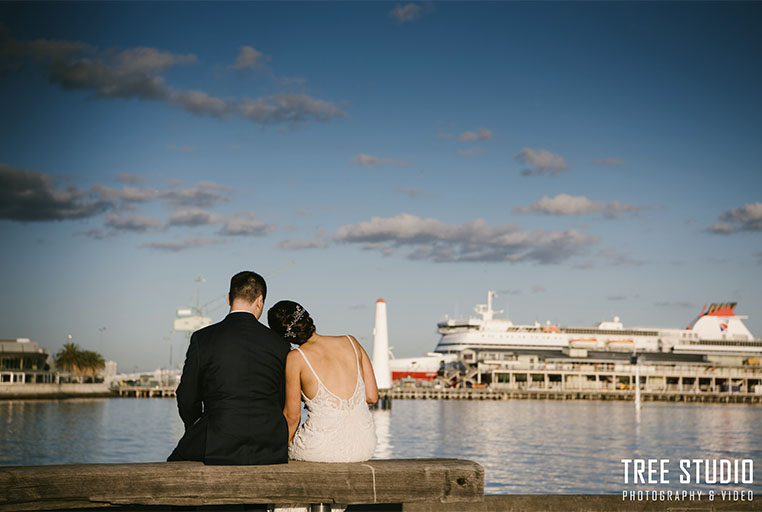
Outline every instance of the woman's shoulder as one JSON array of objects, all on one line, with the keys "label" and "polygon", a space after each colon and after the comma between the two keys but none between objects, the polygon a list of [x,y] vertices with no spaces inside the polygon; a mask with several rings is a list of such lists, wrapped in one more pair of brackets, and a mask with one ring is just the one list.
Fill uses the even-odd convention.
[{"label": "woman's shoulder", "polygon": [[315,338],[301,345],[301,350],[310,350],[316,347],[324,346],[328,344],[334,344],[340,342],[346,343],[349,337],[354,343],[356,340],[353,336],[349,335],[320,335]]}]

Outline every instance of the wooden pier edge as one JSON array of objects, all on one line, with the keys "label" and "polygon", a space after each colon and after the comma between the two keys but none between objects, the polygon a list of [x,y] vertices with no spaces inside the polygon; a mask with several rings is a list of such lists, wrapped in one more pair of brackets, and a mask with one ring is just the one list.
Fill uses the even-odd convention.
[{"label": "wooden pier edge", "polygon": [[484,470],[480,465],[471,461],[456,459],[397,459],[393,460],[372,460],[361,463],[325,463],[303,462],[263,466],[207,466],[197,462],[115,464],[91,464],[0,467],[0,511],[41,510],[73,510],[77,509],[146,506],[195,506],[287,503],[396,504],[427,502],[443,504],[479,501],[484,500]]}]

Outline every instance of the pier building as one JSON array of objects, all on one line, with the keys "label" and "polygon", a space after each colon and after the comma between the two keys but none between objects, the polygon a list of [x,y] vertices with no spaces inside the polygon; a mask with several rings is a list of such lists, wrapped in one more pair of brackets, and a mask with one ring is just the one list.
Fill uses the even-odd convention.
[{"label": "pier building", "polygon": [[49,358],[49,350],[39,348],[38,344],[27,338],[19,338],[15,339],[0,339],[0,384],[37,384],[54,383],[56,374],[50,371]]}]

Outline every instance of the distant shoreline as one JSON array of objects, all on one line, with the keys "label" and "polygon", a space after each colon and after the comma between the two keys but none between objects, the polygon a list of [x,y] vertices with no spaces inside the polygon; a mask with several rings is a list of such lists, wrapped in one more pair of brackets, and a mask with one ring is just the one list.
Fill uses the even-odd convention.
[{"label": "distant shoreline", "polygon": [[35,399],[91,398],[104,398],[117,396],[106,384],[102,383],[87,384],[67,383],[60,384],[0,384],[0,400]]}]

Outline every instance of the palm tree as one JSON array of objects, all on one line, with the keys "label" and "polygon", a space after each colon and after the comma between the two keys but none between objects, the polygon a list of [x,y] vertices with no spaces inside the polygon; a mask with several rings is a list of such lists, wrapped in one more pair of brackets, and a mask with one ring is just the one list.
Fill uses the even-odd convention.
[{"label": "palm tree", "polygon": [[76,344],[71,342],[65,344],[61,350],[55,355],[55,365],[61,370],[74,373],[81,382],[84,377],[90,377],[94,382],[97,371],[105,368],[105,360],[101,355],[93,351],[83,350]]},{"label": "palm tree", "polygon": [[80,359],[81,349],[74,343],[65,343],[62,349],[59,350],[55,357],[55,364],[58,369],[76,374],[76,375],[81,376],[81,363]]},{"label": "palm tree", "polygon": [[80,353],[80,363],[82,367],[83,375],[91,377],[91,378],[94,383],[97,372],[105,367],[105,360],[101,355],[93,351],[84,351]]}]

